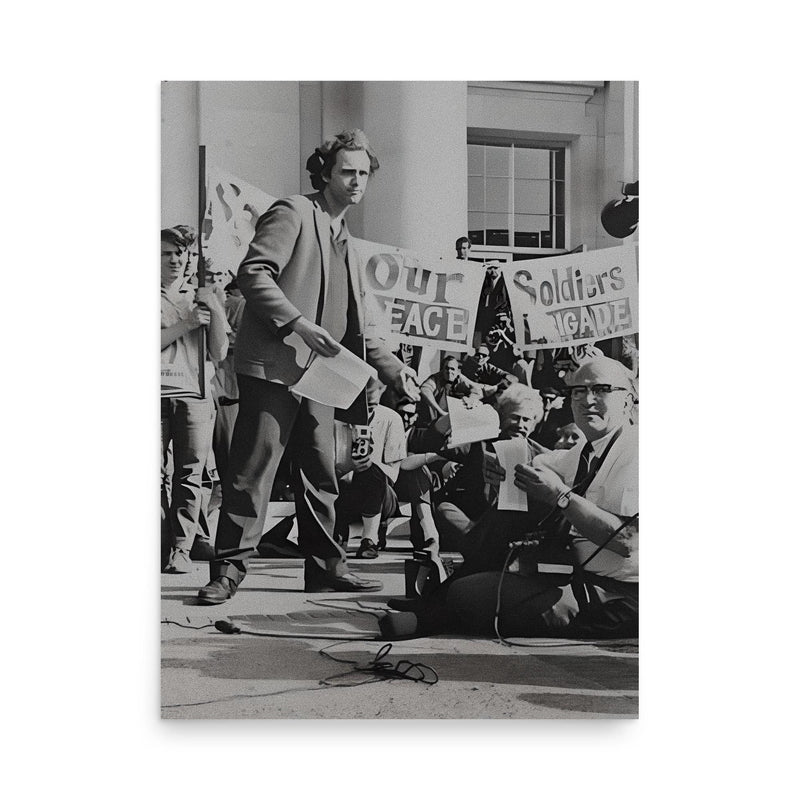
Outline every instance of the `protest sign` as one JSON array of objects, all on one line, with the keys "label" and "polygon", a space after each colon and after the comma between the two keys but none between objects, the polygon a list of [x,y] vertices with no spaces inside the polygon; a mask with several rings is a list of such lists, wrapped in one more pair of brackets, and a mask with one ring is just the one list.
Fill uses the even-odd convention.
[{"label": "protest sign", "polygon": [[623,246],[588,252],[505,264],[501,269],[509,295],[518,349],[524,351],[578,345],[638,332],[638,285],[635,247]]},{"label": "protest sign", "polygon": [[233,175],[213,166],[207,168],[206,208],[202,228],[202,241],[207,273],[222,273],[220,283],[225,284],[235,276],[252,240],[258,218],[274,204],[277,199]]},{"label": "protest sign", "polygon": [[471,347],[475,323],[475,314],[483,281],[483,270],[470,263],[453,259],[444,260],[421,257],[399,248],[358,239],[351,239],[361,258],[363,286],[367,315],[379,335],[395,347],[401,343],[457,352],[467,352]]}]

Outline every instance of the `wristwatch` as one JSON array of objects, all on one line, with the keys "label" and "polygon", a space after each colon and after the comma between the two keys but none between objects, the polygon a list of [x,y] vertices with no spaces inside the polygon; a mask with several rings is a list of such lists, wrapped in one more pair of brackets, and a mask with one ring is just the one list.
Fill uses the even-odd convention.
[{"label": "wristwatch", "polygon": [[571,489],[561,494],[557,499],[556,504],[558,508],[563,510],[567,508],[571,500]]}]

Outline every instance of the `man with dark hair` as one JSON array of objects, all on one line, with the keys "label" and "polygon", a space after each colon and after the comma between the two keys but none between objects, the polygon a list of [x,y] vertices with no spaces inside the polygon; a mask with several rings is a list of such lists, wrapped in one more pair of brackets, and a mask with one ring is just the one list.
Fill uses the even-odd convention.
[{"label": "man with dark hair", "polygon": [[[187,383],[200,388],[200,361],[198,328],[207,327],[204,397],[166,397],[161,399],[162,478],[161,492],[162,520],[162,565],[167,572],[185,573],[191,570],[193,544],[198,534],[203,496],[202,477],[211,449],[214,414],[211,382],[214,371],[213,362],[225,358],[228,346],[225,312],[210,289],[189,289],[185,286],[187,250],[190,244],[179,229],[171,228],[161,231],[161,363],[186,377]],[[172,451],[172,473],[167,472],[170,444]]]},{"label": "man with dark hair", "polygon": [[471,397],[477,402],[483,397],[483,392],[478,384],[462,375],[460,362],[456,356],[449,356],[443,360],[439,372],[433,374],[426,379],[420,388],[421,403],[419,409],[419,422],[424,428],[440,417],[448,414],[446,397],[451,396],[460,398]]},{"label": "man with dark hair", "polygon": [[488,344],[484,343],[479,345],[474,355],[468,357],[464,360],[461,370],[463,376],[481,385],[485,398],[502,391],[512,383],[516,383],[518,379],[509,372],[501,369],[490,362],[490,350]]},{"label": "man with dark hair", "polygon": [[458,260],[468,260],[471,245],[470,240],[465,235],[456,239],[455,247]]},{"label": "man with dark hair", "polygon": [[381,340],[367,336],[357,254],[350,244],[345,214],[361,201],[370,176],[378,169],[378,162],[361,130],[344,131],[315,150],[307,164],[316,193],[279,200],[258,220],[254,237],[236,278],[246,302],[235,346],[235,364],[239,389],[239,406],[223,488],[223,499],[216,539],[217,560],[211,564],[211,582],[198,593],[201,603],[216,604],[229,600],[246,574],[248,555],[254,553],[264,528],[273,480],[286,446],[291,445],[299,544],[305,556],[305,591],[378,591],[382,584],[357,577],[347,570],[345,554],[334,538],[335,503],[338,491],[334,459],[334,408],[306,399],[298,399],[288,390],[304,373],[292,343],[298,336],[317,357],[332,357],[344,346],[374,366],[380,379],[403,393],[418,395],[415,372],[395,358]]}]

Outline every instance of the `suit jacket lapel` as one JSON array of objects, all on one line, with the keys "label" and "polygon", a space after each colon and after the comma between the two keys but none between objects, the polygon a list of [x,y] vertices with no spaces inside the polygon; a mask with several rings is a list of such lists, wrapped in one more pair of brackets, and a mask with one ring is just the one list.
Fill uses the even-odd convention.
[{"label": "suit jacket lapel", "polygon": [[[348,256],[347,260],[349,273],[360,326],[362,332],[365,332],[365,316],[363,306],[364,294],[361,283],[360,264],[360,256],[354,245],[354,238],[350,233],[349,228],[345,228],[348,240]],[[347,222],[342,222],[345,227]]]},{"label": "suit jacket lapel", "polygon": [[315,228],[321,255],[322,275],[322,298],[326,297],[328,283],[330,270],[330,239],[331,235],[330,224],[330,217],[322,208],[319,201],[319,195],[314,200],[313,204]]}]

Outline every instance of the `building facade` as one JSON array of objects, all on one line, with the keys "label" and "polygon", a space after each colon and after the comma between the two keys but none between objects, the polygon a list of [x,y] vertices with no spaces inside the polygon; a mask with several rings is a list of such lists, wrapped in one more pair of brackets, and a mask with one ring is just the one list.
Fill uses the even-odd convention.
[{"label": "building facade", "polygon": [[197,221],[198,145],[206,145],[207,160],[276,197],[311,191],[304,162],[322,139],[345,128],[360,127],[366,132],[382,164],[363,202],[347,219],[355,235],[431,255],[452,256],[455,239],[468,233],[473,243],[472,257],[504,260],[557,254],[581,247],[591,250],[621,244],[605,232],[599,220],[603,205],[621,197],[622,184],[638,180],[638,86],[636,82],[165,82],[162,86],[162,226]]}]

